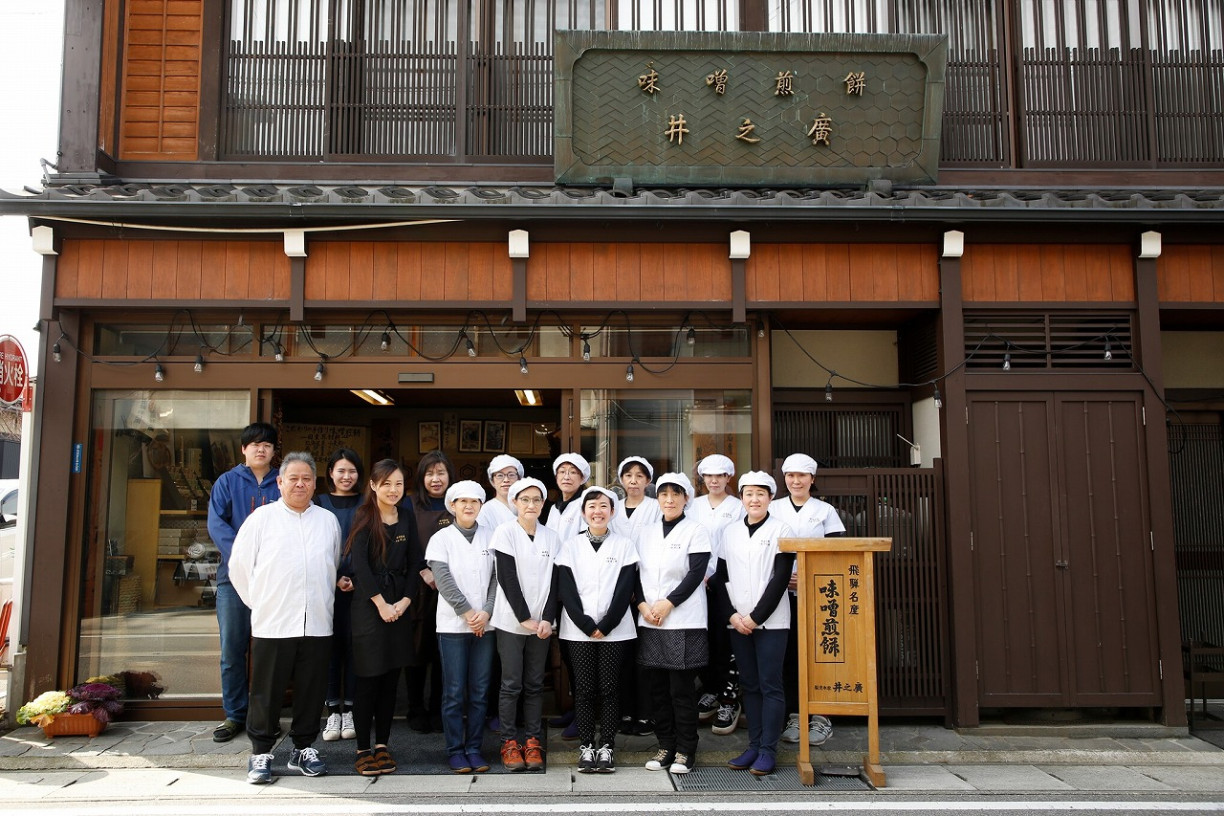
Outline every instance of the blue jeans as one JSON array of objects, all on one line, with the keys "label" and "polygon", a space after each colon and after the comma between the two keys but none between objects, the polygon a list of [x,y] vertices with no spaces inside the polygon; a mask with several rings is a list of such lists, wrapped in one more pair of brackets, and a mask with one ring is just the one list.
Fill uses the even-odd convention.
[{"label": "blue jeans", "polygon": [[251,634],[250,611],[238,595],[232,584],[227,581],[218,584],[216,590],[216,608],[220,637],[220,662],[222,702],[226,718],[238,723],[246,723],[249,702],[248,661]]},{"label": "blue jeans", "polygon": [[749,746],[764,754],[776,755],[778,742],[785,724],[786,708],[782,666],[789,633],[786,629],[758,629],[748,636],[732,630],[730,634],[731,645],[738,669],[745,713],[748,720]]},{"label": "blue jeans", "polygon": [[[487,630],[483,638],[470,634],[441,633],[437,634],[442,678],[441,715],[447,754],[451,756],[480,753],[482,743],[488,691],[496,645],[495,631]],[[466,729],[463,723],[466,713]]]}]

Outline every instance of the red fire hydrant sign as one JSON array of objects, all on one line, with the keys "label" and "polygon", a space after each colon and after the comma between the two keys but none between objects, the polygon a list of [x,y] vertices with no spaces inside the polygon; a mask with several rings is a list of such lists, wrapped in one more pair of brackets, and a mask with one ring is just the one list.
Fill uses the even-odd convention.
[{"label": "red fire hydrant sign", "polygon": [[28,363],[23,347],[17,339],[10,335],[0,335],[0,402],[10,406],[23,401],[25,409],[29,410],[28,387]]}]

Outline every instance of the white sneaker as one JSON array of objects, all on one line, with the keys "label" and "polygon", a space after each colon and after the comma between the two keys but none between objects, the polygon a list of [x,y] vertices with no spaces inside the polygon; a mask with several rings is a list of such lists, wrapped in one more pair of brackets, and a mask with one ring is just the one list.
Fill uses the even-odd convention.
[{"label": "white sneaker", "polygon": [[677,753],[669,769],[671,774],[686,774],[691,771],[695,763],[693,758],[683,753]]},{"label": "white sneaker", "polygon": [[324,741],[336,741],[341,738],[342,718],[340,713],[331,713],[328,717],[322,733],[322,737]]},{"label": "white sneaker", "polygon": [[342,714],[341,723],[341,738],[347,740],[356,739],[356,734],[352,711],[347,711]]},{"label": "white sneaker", "polygon": [[787,719],[785,727],[781,735],[781,740],[785,742],[797,744],[799,741],[799,714],[790,714]]},{"label": "white sneaker", "polygon": [[821,715],[811,715],[809,722],[809,745],[814,746],[818,746],[824,744],[832,734],[833,728],[829,719]]}]

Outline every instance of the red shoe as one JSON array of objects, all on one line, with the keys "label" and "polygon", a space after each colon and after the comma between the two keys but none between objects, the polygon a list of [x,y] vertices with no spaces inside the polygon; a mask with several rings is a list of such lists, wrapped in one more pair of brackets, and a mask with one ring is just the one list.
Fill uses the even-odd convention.
[{"label": "red shoe", "polygon": [[516,772],[525,770],[527,766],[524,759],[522,748],[516,740],[508,740],[503,743],[501,750],[501,755],[503,766],[507,771]]},{"label": "red shoe", "polygon": [[527,770],[532,771],[541,771],[545,769],[544,754],[544,750],[538,738],[532,737],[527,739],[526,744],[523,750],[523,757]]}]

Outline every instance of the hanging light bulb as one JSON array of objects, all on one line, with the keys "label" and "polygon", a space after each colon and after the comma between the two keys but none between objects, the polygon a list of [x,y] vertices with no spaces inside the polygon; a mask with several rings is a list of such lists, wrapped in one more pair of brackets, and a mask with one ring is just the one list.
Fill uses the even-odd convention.
[{"label": "hanging light bulb", "polygon": [[934,400],[934,404],[937,410],[943,408],[943,403],[939,389],[937,384],[935,384],[933,396]]},{"label": "hanging light bulb", "polygon": [[274,358],[276,362],[284,362],[285,357],[283,348],[279,342],[274,341]]},{"label": "hanging light bulb", "polygon": [[161,364],[157,363],[155,367],[154,377],[156,382],[164,382],[165,378],[165,372]]},{"label": "hanging light bulb", "polygon": [[1010,353],[1005,353],[1002,369],[1005,371],[1011,371],[1011,364]]},{"label": "hanging light bulb", "polygon": [[325,367],[324,363],[321,359],[317,364],[314,376],[314,380],[317,382],[321,382],[323,379],[325,371]]},{"label": "hanging light bulb", "polygon": [[52,347],[52,354],[54,362],[58,363],[62,362],[62,352],[60,344],[57,340]]},{"label": "hanging light bulb", "polygon": [[695,345],[696,337],[695,329],[693,327],[689,327],[687,331],[686,340],[687,345],[691,347]]},{"label": "hanging light bulb", "polygon": [[202,373],[204,369],[204,363],[205,365],[203,354],[198,354],[193,367],[194,372],[198,374]]},{"label": "hanging light bulb", "polygon": [[381,340],[380,345],[381,351],[385,352],[389,351],[391,340],[390,336],[388,332],[384,331],[381,336]]},{"label": "hanging light bulb", "polygon": [[591,348],[588,340],[584,338],[583,341],[583,345],[582,354],[583,360],[589,362],[591,358]]},{"label": "hanging light bulb", "polygon": [[626,382],[633,382],[635,378],[634,366],[631,362],[627,367],[626,372]]},{"label": "hanging light bulb", "polygon": [[1104,360],[1111,361],[1113,358],[1110,339],[1107,337],[1105,341]]},{"label": "hanging light bulb", "polygon": [[521,374],[526,375],[529,373],[528,364],[525,356],[520,356],[519,362],[520,370]]},{"label": "hanging light bulb", "polygon": [[825,394],[825,398],[826,402],[833,402],[833,389],[831,379],[829,381],[826,385]]},{"label": "hanging light bulb", "polygon": [[478,355],[474,344],[470,337],[466,333],[466,331],[460,331],[466,346],[467,355],[474,358]]},{"label": "hanging light bulb", "polygon": [[764,338],[765,336],[765,331],[762,325],[758,330],[757,334],[758,338]]}]

